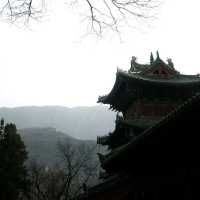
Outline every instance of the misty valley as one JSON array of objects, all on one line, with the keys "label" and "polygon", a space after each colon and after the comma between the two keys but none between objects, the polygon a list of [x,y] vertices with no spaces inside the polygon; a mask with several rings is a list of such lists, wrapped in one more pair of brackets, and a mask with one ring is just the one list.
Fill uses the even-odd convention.
[{"label": "misty valley", "polygon": [[[9,134],[16,135],[17,140],[12,145],[11,155],[14,159],[10,159],[9,155],[0,155],[2,159],[7,156],[9,160],[5,161],[4,163],[8,169],[10,175],[17,172],[15,168],[24,160],[25,164],[27,170],[19,169],[19,174],[23,180],[21,180],[23,184],[27,184],[28,187],[22,186],[23,190],[13,189],[10,186],[5,185],[1,187],[4,191],[5,197],[1,196],[1,200],[8,199],[14,199],[17,195],[22,195],[21,198],[35,200],[43,199],[54,200],[71,199],[79,194],[83,193],[85,188],[99,183],[99,177],[100,167],[97,154],[108,150],[96,144],[96,137],[103,134],[114,128],[115,115],[105,107],[80,107],[72,108],[53,106],[47,106],[45,107],[28,107],[6,108],[0,108],[0,112],[2,117],[0,135],[5,138],[6,143],[11,143]],[[4,148],[8,148],[1,140],[0,149],[3,154]],[[5,175],[0,172],[2,180],[8,180]],[[20,140],[17,136],[18,133],[23,141],[20,145]],[[21,154],[20,158],[16,153],[20,149]],[[0,164],[0,170],[4,166]],[[12,189],[13,193],[8,192]],[[15,124],[17,128],[15,131]],[[15,150],[15,154],[12,153]]]}]

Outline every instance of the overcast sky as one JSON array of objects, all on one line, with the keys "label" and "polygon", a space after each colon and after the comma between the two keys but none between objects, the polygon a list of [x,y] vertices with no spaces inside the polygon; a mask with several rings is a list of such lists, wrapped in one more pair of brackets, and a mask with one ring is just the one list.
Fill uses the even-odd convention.
[{"label": "overcast sky", "polygon": [[111,90],[115,80],[115,74],[118,67],[124,70],[128,70],[130,66],[130,60],[133,55],[138,58],[138,62],[145,63],[149,62],[149,57],[151,50],[154,54],[158,49],[160,53],[160,57],[164,60],[169,57],[173,60],[176,69],[181,72],[187,74],[196,74],[200,72],[200,11],[199,13],[200,3],[198,0],[183,1],[179,0],[166,0],[160,9],[157,20],[148,23],[152,26],[130,30],[124,34],[122,43],[117,37],[106,36],[104,39],[99,40],[94,37],[90,37],[82,38],[81,36],[84,32],[80,23],[80,19],[78,13],[69,11],[67,7],[60,4],[56,5],[44,20],[42,23],[36,24],[29,28],[18,28],[14,25],[10,25],[4,22],[0,23],[0,67],[1,71],[0,86],[0,106],[14,107],[19,106],[35,105],[39,106],[46,105],[58,105],[71,107],[78,106],[91,106],[96,104],[98,96],[106,94]]}]

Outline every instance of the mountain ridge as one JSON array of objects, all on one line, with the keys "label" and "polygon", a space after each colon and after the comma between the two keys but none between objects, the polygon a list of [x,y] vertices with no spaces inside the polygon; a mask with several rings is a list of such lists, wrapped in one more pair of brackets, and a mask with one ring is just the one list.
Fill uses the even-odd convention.
[{"label": "mountain ridge", "polygon": [[72,108],[63,106],[24,106],[11,108],[7,107],[0,107],[0,117],[3,117],[7,123],[15,123],[18,129],[45,127],[49,127],[56,128],[56,130],[67,134],[73,137],[80,139],[87,139],[96,140],[96,137],[100,135],[105,135],[114,129],[115,113],[110,111],[107,106],[100,106],[92,106],[91,107],[85,106],[77,106]]}]

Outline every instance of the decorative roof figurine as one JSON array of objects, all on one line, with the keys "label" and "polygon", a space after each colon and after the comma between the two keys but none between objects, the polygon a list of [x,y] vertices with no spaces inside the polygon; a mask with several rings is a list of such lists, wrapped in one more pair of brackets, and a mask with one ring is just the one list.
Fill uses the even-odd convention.
[{"label": "decorative roof figurine", "polygon": [[167,59],[168,65],[168,66],[172,68],[173,69],[174,69],[174,65],[171,58],[169,58]]},{"label": "decorative roof figurine", "polygon": [[132,56],[131,62],[131,66],[130,71],[134,71],[135,70],[135,66],[137,58],[134,56]]},{"label": "decorative roof figurine", "polygon": [[134,64],[136,62],[137,58],[134,56],[132,56],[131,63],[132,64]]}]

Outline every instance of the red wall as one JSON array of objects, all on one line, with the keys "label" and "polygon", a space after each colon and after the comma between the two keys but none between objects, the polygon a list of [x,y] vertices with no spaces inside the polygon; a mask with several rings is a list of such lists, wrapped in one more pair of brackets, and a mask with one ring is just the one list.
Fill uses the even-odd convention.
[{"label": "red wall", "polygon": [[168,102],[153,102],[137,101],[139,102],[134,102],[128,109],[125,114],[125,118],[127,119],[142,118],[158,118],[164,116],[172,110],[178,105],[174,103],[173,104]]}]

